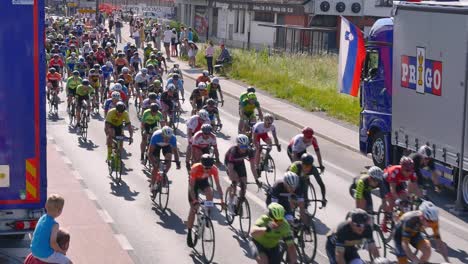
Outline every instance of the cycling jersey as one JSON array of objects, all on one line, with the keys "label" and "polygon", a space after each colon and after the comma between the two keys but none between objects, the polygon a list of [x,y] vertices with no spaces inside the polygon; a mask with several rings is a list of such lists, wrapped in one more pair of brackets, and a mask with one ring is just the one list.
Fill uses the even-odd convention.
[{"label": "cycling jersey", "polygon": [[146,109],[150,108],[150,107],[152,103],[156,103],[159,107],[160,105],[160,103],[158,99],[157,98],[155,102],[153,102],[148,98],[147,98],[143,100],[141,108],[146,110]]},{"label": "cycling jersey", "polygon": [[169,110],[173,110],[174,106],[174,102],[172,101],[178,100],[178,93],[174,91],[171,97],[167,91],[165,91],[161,94],[161,98],[160,101],[167,105],[169,108]]},{"label": "cycling jersey", "polygon": [[138,70],[139,68],[139,66],[142,62],[141,58],[137,57],[132,57],[130,60],[130,64],[135,68]]},{"label": "cycling jersey", "polygon": [[331,263],[336,263],[335,252],[344,252],[344,258],[346,263],[350,262],[354,259],[361,259],[357,251],[357,246],[363,243],[364,238],[369,244],[375,243],[373,237],[372,233],[372,229],[370,225],[366,225],[364,230],[362,234],[358,234],[353,231],[350,222],[347,221],[340,223],[336,229],[327,235],[327,241],[326,248],[327,254],[331,261]]},{"label": "cycling jersey", "polygon": [[53,74],[49,72],[48,74],[47,72],[46,78],[48,82],[51,82],[53,87],[58,87],[59,85],[60,80],[61,82],[62,77],[60,73],[56,72]]},{"label": "cycling jersey", "polygon": [[402,172],[401,165],[394,165],[387,167],[384,171],[384,178],[387,183],[393,183],[397,185],[400,185],[404,183],[409,180],[412,182],[416,182],[417,180],[415,172],[411,173],[408,177],[404,176]]},{"label": "cycling jersey", "polygon": [[304,140],[304,136],[303,134],[299,134],[292,138],[288,146],[289,147],[291,148],[292,152],[298,152],[296,153],[305,152],[307,148],[308,147],[312,145],[313,146],[315,151],[317,151],[319,148],[317,141],[315,137],[312,138],[311,142],[307,142],[307,144]]},{"label": "cycling jersey", "polygon": [[117,58],[115,61],[115,65],[119,66],[123,66],[127,65],[127,60],[124,58]]},{"label": "cycling jersey", "polygon": [[[413,153],[408,156],[413,160],[414,166],[414,172],[416,173],[418,181],[418,184],[421,185],[423,184],[424,177],[422,174],[421,169],[423,169],[422,160],[424,159],[422,155],[418,153]],[[426,166],[429,171],[434,172],[435,170],[435,164],[433,159],[431,158]]]},{"label": "cycling jersey", "polygon": [[176,136],[174,135],[172,135],[170,139],[167,141],[165,141],[163,136],[162,134],[162,130],[158,130],[153,133],[153,134],[150,141],[150,145],[159,147],[172,146],[170,147],[175,148],[177,147],[177,143]]},{"label": "cycling jersey", "polygon": [[210,146],[217,146],[216,136],[211,133],[205,138],[204,136],[207,136],[201,131],[199,131],[193,135],[192,141],[192,145],[193,147],[197,147],[202,149],[206,148]]},{"label": "cycling jersey", "polygon": [[113,66],[109,67],[105,65],[101,67],[101,70],[105,79],[106,79],[112,76],[113,72]]},{"label": "cycling jersey", "polygon": [[64,65],[63,60],[60,58],[57,59],[53,58],[52,58],[49,63],[49,66],[53,66],[54,67],[58,66],[59,67],[63,67]]},{"label": "cycling jersey", "polygon": [[323,199],[325,199],[326,195],[326,189],[322,179],[318,170],[315,166],[312,166],[311,170],[307,173],[304,171],[302,161],[299,160],[294,162],[289,166],[287,170],[296,173],[300,178],[300,183],[298,189],[300,189],[300,193],[305,197],[306,197],[308,190],[310,181],[309,180],[309,175],[313,175],[316,181],[319,185]]},{"label": "cycling jersey", "polygon": [[98,51],[95,56],[96,56],[96,59],[98,63],[102,65],[103,63],[104,65],[104,60],[106,57],[106,53],[103,51]]},{"label": "cycling jersey", "polygon": [[209,178],[210,177],[214,177],[216,183],[219,179],[219,175],[218,168],[214,165],[207,171],[205,171],[203,165],[200,163],[196,163],[191,167],[190,174],[190,182],[204,180]]},{"label": "cycling jersey", "polygon": [[208,95],[207,94],[206,90],[203,90],[196,88],[192,91],[190,98],[188,99],[198,101],[202,101],[204,96]]},{"label": "cycling jersey", "polygon": [[[187,122],[187,129],[189,129],[192,131],[192,135],[193,135],[200,130],[202,125],[205,124],[209,124],[210,122],[210,120],[208,120],[204,122],[198,115],[193,115]],[[189,142],[191,142],[191,138],[189,138]]]},{"label": "cycling jersey", "polygon": [[114,108],[109,111],[106,117],[106,123],[108,123],[116,127],[122,126],[124,121],[128,126],[130,123],[129,115],[127,111],[125,111],[119,115],[117,109]]},{"label": "cycling jersey", "polygon": [[159,67],[159,61],[155,59],[153,60],[154,59],[150,59],[146,61],[145,66],[146,67],[151,64],[156,67]]},{"label": "cycling jersey", "polygon": [[133,82],[133,79],[131,75],[129,74],[122,74],[119,76],[119,80],[121,78],[122,80],[123,78],[126,86],[127,86]]},{"label": "cycling jersey", "polygon": [[[286,221],[282,221],[276,229],[264,233],[263,235],[252,239],[258,243],[262,246],[266,248],[273,248],[277,247],[280,241],[282,240],[288,245],[292,245],[294,242],[292,232],[289,223]],[[255,225],[259,227],[267,227],[273,220],[267,215],[263,215],[256,221]]]},{"label": "cycling jersey", "polygon": [[142,85],[146,85],[148,83],[150,76],[146,74],[144,76],[143,73],[139,72],[135,77],[135,83]]},{"label": "cycling jersey", "polygon": [[82,85],[81,84],[77,86],[76,90],[76,94],[79,96],[86,96],[91,94],[94,93],[94,89],[89,85],[88,86]]},{"label": "cycling jersey", "polygon": [[253,127],[253,129],[252,129],[254,133],[259,135],[264,134],[268,134],[268,132],[275,132],[275,126],[272,124],[270,124],[270,126],[268,128],[266,127],[264,122],[257,122]]},{"label": "cycling jersey", "polygon": [[104,111],[107,112],[111,109],[112,109],[116,107],[116,103],[113,102],[112,98],[110,98],[106,100],[104,104]]},{"label": "cycling jersey", "polygon": [[371,193],[374,188],[369,184],[370,177],[368,175],[364,175],[360,177],[355,181],[355,191],[356,189],[354,196],[355,199],[363,199],[368,195]]},{"label": "cycling jersey", "polygon": [[[400,218],[396,228],[395,239],[406,241],[410,241],[414,237],[424,231],[424,226],[421,218],[423,214],[419,211],[411,211],[403,214]],[[433,235],[435,239],[441,239],[439,228],[439,222],[437,221],[431,222],[433,221],[428,221],[429,227],[433,231]]]},{"label": "cycling jersey", "polygon": [[296,200],[300,202],[304,201],[303,194],[299,187],[297,188],[294,193],[290,193],[287,189],[283,180],[281,179],[282,180],[277,180],[272,187],[270,195],[271,197],[271,202],[277,202],[281,204],[285,207],[285,211],[287,207],[289,208],[289,204],[286,208],[286,206],[280,201],[285,199],[289,203],[288,199],[291,197],[296,199]]},{"label": "cycling jersey", "polygon": [[153,51],[153,48],[147,47],[145,48],[144,49],[144,57],[147,58],[148,58]]},{"label": "cycling jersey", "polygon": [[233,163],[237,165],[241,163],[242,164],[244,164],[244,159],[246,158],[249,160],[253,160],[255,156],[255,152],[252,148],[248,148],[244,153],[241,153],[238,146],[237,147],[236,145],[229,148],[225,155],[225,164],[229,163]]},{"label": "cycling jersey", "polygon": [[239,98],[239,105],[241,105],[244,100],[247,99],[248,92],[245,92],[241,94]]},{"label": "cycling jersey", "polygon": [[196,80],[196,85],[197,87],[199,83],[203,82],[207,84],[211,81],[209,77],[208,76],[200,75]]},{"label": "cycling jersey", "polygon": [[180,79],[175,83],[173,79],[174,78],[169,78],[167,81],[166,85],[166,89],[169,84],[174,84],[176,86],[177,90],[178,90],[183,93],[184,91],[183,85],[183,81]]},{"label": "cycling jersey", "polygon": [[80,84],[81,86],[82,79],[80,77],[76,78],[72,76],[67,79],[66,88],[69,89],[75,90]]},{"label": "cycling jersey", "polygon": [[151,109],[146,109],[148,110],[145,110],[142,116],[141,121],[143,123],[151,125],[157,124],[163,119],[162,114],[162,113],[158,111],[155,115],[152,114]]},{"label": "cycling jersey", "polygon": [[216,100],[218,99],[218,95],[217,91],[221,91],[221,87],[220,85],[214,86],[213,83],[209,83],[211,84],[208,84],[207,89],[208,93],[208,97]]},{"label": "cycling jersey", "polygon": [[241,108],[243,112],[243,113],[251,115],[252,114],[253,114],[255,109],[259,109],[260,107],[260,106],[258,101],[253,102],[255,103],[250,103],[248,99],[247,98],[243,100],[241,104]]}]

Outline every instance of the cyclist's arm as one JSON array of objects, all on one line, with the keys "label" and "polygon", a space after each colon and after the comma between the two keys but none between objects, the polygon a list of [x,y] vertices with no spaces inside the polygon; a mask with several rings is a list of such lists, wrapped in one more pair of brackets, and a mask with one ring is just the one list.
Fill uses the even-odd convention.
[{"label": "cyclist's arm", "polygon": [[273,131],[272,129],[272,135],[274,139],[275,145],[279,146],[279,141],[277,137],[276,130],[275,128]]},{"label": "cyclist's arm", "polygon": [[287,249],[289,264],[295,264],[297,261],[297,255],[296,248],[294,243],[292,243],[287,245]]},{"label": "cyclist's arm", "polygon": [[133,138],[133,126],[131,124],[129,117],[128,112],[124,112],[124,119],[126,123],[126,125],[128,129],[130,134],[130,138]]},{"label": "cyclist's arm", "polygon": [[257,239],[263,236],[264,236],[267,231],[267,221],[268,217],[266,216],[261,216],[256,222],[254,226],[252,227],[251,236],[255,239]]},{"label": "cyclist's arm", "polygon": [[326,198],[326,188],[320,175],[316,167],[313,167],[312,172],[313,175],[319,186],[321,190],[322,198],[324,201]]},{"label": "cyclist's arm", "polygon": [[356,208],[360,208],[364,210],[366,210],[366,201],[364,198],[365,184],[363,180],[359,179],[356,184],[355,194],[354,196],[356,204]]},{"label": "cyclist's arm", "polygon": [[223,202],[223,192],[222,188],[220,184],[219,177],[219,172],[216,166],[213,166],[212,169],[212,176],[214,179],[216,185],[217,191],[219,195],[222,202]]},{"label": "cyclist's arm", "polygon": [[263,113],[259,104],[258,103],[257,101],[257,107],[258,115],[260,120],[263,120]]}]

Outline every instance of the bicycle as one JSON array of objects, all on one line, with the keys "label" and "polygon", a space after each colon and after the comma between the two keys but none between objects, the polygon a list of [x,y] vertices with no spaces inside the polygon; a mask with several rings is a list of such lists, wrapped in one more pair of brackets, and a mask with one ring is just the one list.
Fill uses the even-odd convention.
[{"label": "bicycle", "polygon": [[322,202],[322,200],[318,199],[316,193],[315,188],[313,184],[310,180],[310,175],[307,183],[308,185],[307,191],[305,199],[305,205],[308,213],[314,218],[317,210],[317,208],[322,210],[323,206],[318,206],[318,202]]},{"label": "bicycle", "polygon": [[[387,246],[388,242],[387,242],[381,229],[379,225],[379,221],[376,222],[375,216],[378,216],[378,212],[371,211],[373,212],[368,212],[368,214],[372,216],[372,223],[371,225],[374,243],[376,247],[379,252],[379,256],[384,257],[386,257],[387,250]],[[363,243],[358,246],[357,245],[358,250],[364,250],[368,252],[369,253],[369,257],[371,261],[373,260],[373,256],[372,255],[368,250],[368,246],[369,244],[367,240],[364,240]]]},{"label": "bicycle", "polygon": [[169,120],[170,118],[169,123],[170,125],[173,129],[175,131],[178,129],[181,112],[180,108],[174,104],[174,109],[170,111]]},{"label": "bicycle", "polygon": [[73,97],[70,105],[69,114],[68,112],[70,121],[69,125],[72,126],[73,126],[74,120],[75,122],[76,114],[76,101],[75,97]]},{"label": "bicycle", "polygon": [[80,125],[80,132],[79,134],[83,140],[87,140],[88,119],[88,111],[87,113],[88,104],[86,100],[83,100],[82,103],[80,111],[80,115],[81,117],[79,125]]},{"label": "bicycle", "polygon": [[[259,177],[263,174],[265,175],[266,182],[270,187],[276,180],[276,168],[275,163],[273,159],[270,154],[271,150],[271,146],[266,144],[260,144],[261,151],[260,154],[260,161],[258,171]],[[278,145],[273,145],[276,146]]]},{"label": "bicycle", "polygon": [[214,134],[215,133],[219,133],[221,131],[223,124],[219,121],[218,123],[218,118],[214,116],[213,117],[213,118],[211,122],[211,125],[213,129]]},{"label": "bicycle", "polygon": [[[122,143],[124,141],[128,141],[131,145],[130,138],[123,136],[117,136],[112,139],[112,149],[111,156],[109,160],[107,160],[109,175],[118,185],[122,180],[121,181],[121,176],[123,168],[123,162],[121,157]],[[115,176],[112,175],[114,174]]]},{"label": "bicycle", "polygon": [[166,171],[165,173],[166,167],[166,163],[169,162],[177,162],[174,160],[160,160],[159,163],[159,175],[160,179],[155,183],[157,187],[152,190],[151,200],[155,203],[156,197],[160,197],[158,199],[158,204],[160,209],[164,212],[167,208],[168,203],[169,199],[170,189],[170,183]]},{"label": "bicycle", "polygon": [[52,94],[52,96],[49,101],[49,113],[51,114],[55,114],[57,117],[58,115],[58,105],[60,101],[59,97],[58,96],[58,91],[56,91],[60,88],[56,87],[54,88],[52,88],[51,96]]},{"label": "bicycle", "polygon": [[97,94],[93,94],[91,95],[90,96],[90,100],[92,104],[92,113],[95,114],[99,114],[99,100],[98,102],[99,95]]},{"label": "bicycle", "polygon": [[251,212],[249,203],[247,199],[244,197],[237,196],[240,190],[235,193],[231,199],[230,194],[232,191],[233,185],[230,185],[226,190],[225,196],[225,200],[227,204],[224,210],[227,223],[232,226],[236,216],[238,216],[239,220],[239,224],[242,237],[248,237],[250,233],[251,223]]}]

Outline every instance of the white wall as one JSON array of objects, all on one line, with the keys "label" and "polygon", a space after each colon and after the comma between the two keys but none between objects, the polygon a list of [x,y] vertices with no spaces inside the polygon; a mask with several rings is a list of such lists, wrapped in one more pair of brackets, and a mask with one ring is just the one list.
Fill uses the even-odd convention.
[{"label": "white wall", "polygon": [[386,17],[390,17],[391,13],[392,7],[376,7],[375,5],[377,0],[365,0],[364,3],[364,7],[363,11],[365,16],[369,16]]},{"label": "white wall", "polygon": [[253,21],[251,23],[251,43],[267,46],[273,46],[276,30],[273,28],[261,26],[258,25],[261,24],[272,24],[274,23],[270,23]]}]

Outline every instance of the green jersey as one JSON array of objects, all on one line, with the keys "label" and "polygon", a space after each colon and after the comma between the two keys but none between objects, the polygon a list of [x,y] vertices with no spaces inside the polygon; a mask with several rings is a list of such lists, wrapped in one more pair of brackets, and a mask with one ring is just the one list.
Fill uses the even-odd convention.
[{"label": "green jersey", "polygon": [[248,92],[245,92],[241,94],[239,98],[239,105],[241,105],[245,98],[246,100]]},{"label": "green jersey", "polygon": [[160,62],[156,59],[152,60],[154,59],[150,59],[146,61],[145,67],[148,67],[149,64],[152,64],[156,67],[158,67],[159,63]]},{"label": "green jersey", "polygon": [[361,175],[355,182],[355,187],[356,185],[355,191],[356,189],[355,196],[354,194],[355,199],[364,199],[365,195],[371,193],[374,188],[371,185],[370,187],[369,180],[370,176],[366,175]]},{"label": "green jersey", "polygon": [[255,109],[259,109],[260,107],[259,103],[260,102],[256,101],[252,104],[249,102],[248,98],[244,98],[241,104],[241,108],[244,113],[249,114],[253,114]]},{"label": "green jersey", "polygon": [[76,94],[79,96],[84,96],[89,95],[93,93],[94,93],[94,87],[93,89],[90,85],[86,86],[79,84],[76,89]]},{"label": "green jersey", "polygon": [[320,174],[318,170],[314,165],[309,173],[304,172],[303,165],[301,161],[295,161],[289,166],[288,171],[290,171],[296,173],[298,176],[303,177],[307,177],[310,175],[314,175],[315,177],[319,177],[320,175]]},{"label": "green jersey", "polygon": [[72,76],[67,79],[66,88],[69,89],[73,90],[77,88],[80,84],[81,86],[82,78],[79,77],[75,79],[73,76]]},{"label": "green jersey", "polygon": [[[283,221],[278,228],[265,233],[265,234],[260,237],[253,239],[261,245],[266,248],[274,248],[279,244],[280,240],[284,240],[287,245],[294,244],[293,236],[289,225],[287,221]],[[255,225],[261,227],[266,227],[272,220],[269,216],[263,215],[256,221]]]},{"label": "green jersey", "polygon": [[156,115],[152,115],[151,110],[152,109],[148,109],[146,110],[145,110],[142,116],[142,120],[141,118],[142,123],[150,125],[153,125],[160,122],[163,118],[162,114],[159,110]]}]

